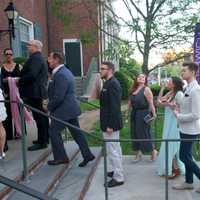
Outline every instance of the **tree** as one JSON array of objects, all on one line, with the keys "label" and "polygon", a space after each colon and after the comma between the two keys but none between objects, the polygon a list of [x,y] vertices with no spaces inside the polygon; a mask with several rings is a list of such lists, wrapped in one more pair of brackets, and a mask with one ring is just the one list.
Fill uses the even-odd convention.
[{"label": "tree", "polygon": [[121,25],[127,26],[135,35],[134,40],[136,41],[129,41],[135,44],[142,55],[143,59],[142,69],[144,73],[148,74],[150,71],[148,67],[149,60],[149,56],[152,49],[157,48],[169,48],[177,45],[181,45],[190,42],[194,32],[193,27],[199,20],[200,2],[197,0],[181,0],[177,1],[171,0],[136,0],[122,0],[123,3],[128,11],[130,16],[130,20],[123,19],[116,14],[121,22]]},{"label": "tree", "polygon": [[[71,2],[81,2],[84,6],[88,7],[88,2],[94,2],[98,4],[104,4],[104,8],[108,10],[113,14],[113,18],[112,23],[115,23],[123,28],[127,28],[131,31],[134,36],[132,39],[121,38],[117,35],[113,35],[107,32],[102,27],[98,27],[101,31],[121,41],[126,41],[130,44],[137,48],[141,54],[143,58],[142,71],[147,74],[154,69],[149,69],[149,59],[150,53],[153,49],[158,48],[171,48],[177,45],[181,45],[191,43],[191,39],[193,36],[194,29],[194,25],[200,20],[200,4],[199,0],[120,0],[125,7],[129,14],[129,18],[127,19],[119,15],[117,10],[115,11],[112,6],[112,0],[78,0],[74,1],[70,0],[53,0],[56,2],[61,2],[68,3],[68,6],[76,6]],[[88,8],[88,13],[91,18],[93,18],[93,14],[94,10]],[[154,67],[164,66],[170,62],[164,62]],[[58,9],[58,12],[62,13],[62,9]],[[175,61],[179,60],[179,57],[175,57]],[[184,56],[180,56],[181,59]],[[173,60],[169,61],[173,63]],[[98,26],[97,22],[95,25]]]}]

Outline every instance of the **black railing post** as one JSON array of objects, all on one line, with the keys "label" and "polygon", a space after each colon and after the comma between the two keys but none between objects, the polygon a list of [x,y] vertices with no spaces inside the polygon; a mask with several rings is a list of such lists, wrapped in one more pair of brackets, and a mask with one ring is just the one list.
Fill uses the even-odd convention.
[{"label": "black railing post", "polygon": [[103,142],[103,148],[104,162],[104,180],[105,194],[105,200],[108,200],[108,187],[107,183],[108,185],[107,176],[107,143],[104,139]]},{"label": "black railing post", "polygon": [[21,129],[22,141],[21,139],[22,145],[22,150],[23,166],[23,177],[26,181],[28,173],[27,160],[26,149],[27,151],[26,147],[27,149],[26,144],[26,131],[25,124],[24,111],[24,107],[23,103],[20,102],[19,105],[20,118],[21,122]]},{"label": "black railing post", "polygon": [[166,140],[165,143],[165,200],[168,200],[168,175],[169,177],[168,172],[168,142],[170,141]]}]

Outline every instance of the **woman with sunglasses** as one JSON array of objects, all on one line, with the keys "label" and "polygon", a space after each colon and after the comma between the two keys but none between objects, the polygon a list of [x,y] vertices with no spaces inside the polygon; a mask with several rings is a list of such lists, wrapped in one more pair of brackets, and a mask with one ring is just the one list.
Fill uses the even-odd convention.
[{"label": "woman with sunglasses", "polygon": [[[20,75],[20,70],[21,66],[20,65],[15,63],[13,59],[13,53],[12,49],[8,48],[6,48],[3,53],[5,59],[2,67],[1,68],[1,86],[4,94],[5,100],[9,100],[10,99],[9,94],[9,88],[7,78],[10,77],[19,77]],[[13,138],[13,130],[12,117],[10,103],[5,103],[6,108],[7,112],[7,117],[3,124],[6,131],[6,141],[9,140],[12,140]],[[6,150],[8,149],[7,142],[6,142],[5,149]]]}]

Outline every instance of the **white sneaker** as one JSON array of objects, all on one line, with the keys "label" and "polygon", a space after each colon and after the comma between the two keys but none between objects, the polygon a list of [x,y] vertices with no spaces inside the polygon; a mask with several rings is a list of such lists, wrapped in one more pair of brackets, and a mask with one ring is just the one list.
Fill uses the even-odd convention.
[{"label": "white sneaker", "polygon": [[6,156],[4,152],[0,155],[0,160],[5,158],[5,156]]},{"label": "white sneaker", "polygon": [[4,159],[6,156],[6,155],[3,151],[2,156]]},{"label": "white sneaker", "polygon": [[193,185],[194,184],[190,184],[185,182],[183,183],[172,186],[172,189],[177,190],[192,190],[194,188]]},{"label": "white sneaker", "polygon": [[195,192],[200,193],[200,186],[199,188],[195,190]]}]

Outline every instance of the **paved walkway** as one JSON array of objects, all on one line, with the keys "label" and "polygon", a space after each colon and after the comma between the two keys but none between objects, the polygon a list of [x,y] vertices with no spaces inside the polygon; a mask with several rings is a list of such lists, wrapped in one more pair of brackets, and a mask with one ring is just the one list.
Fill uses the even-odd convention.
[{"label": "paved walkway", "polygon": [[[144,160],[138,163],[132,163],[133,157],[131,156],[124,156],[124,166],[126,181],[124,185],[119,187],[109,189],[109,200],[151,200],[149,199],[156,200],[165,200],[165,179],[157,176],[155,172],[156,164],[155,162],[151,162],[148,157],[145,157]],[[103,184],[104,180],[103,163],[103,159],[102,159],[92,182],[91,181],[91,186],[84,200],[104,200],[104,189]],[[184,180],[185,178],[181,177],[174,180],[169,180],[169,200],[200,200],[200,194],[195,192],[194,190],[190,191],[175,191],[171,189],[171,186]],[[195,178],[195,187],[200,187],[200,182]]]}]

